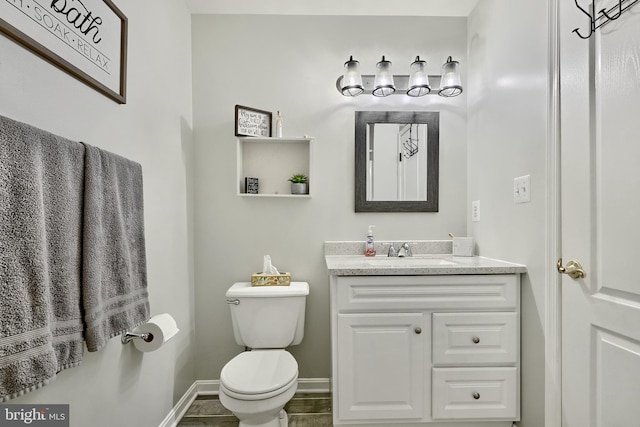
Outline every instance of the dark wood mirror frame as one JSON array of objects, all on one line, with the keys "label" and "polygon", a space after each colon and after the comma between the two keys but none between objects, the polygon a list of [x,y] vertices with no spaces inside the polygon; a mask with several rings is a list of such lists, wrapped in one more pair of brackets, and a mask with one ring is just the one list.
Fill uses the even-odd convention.
[{"label": "dark wood mirror frame", "polygon": [[[438,212],[439,166],[439,112],[431,112],[391,111],[356,111],[355,116],[355,212]],[[420,124],[427,124],[427,201],[368,201],[366,197],[367,191],[366,179],[367,161],[367,125],[380,123],[403,124],[415,123]]]}]

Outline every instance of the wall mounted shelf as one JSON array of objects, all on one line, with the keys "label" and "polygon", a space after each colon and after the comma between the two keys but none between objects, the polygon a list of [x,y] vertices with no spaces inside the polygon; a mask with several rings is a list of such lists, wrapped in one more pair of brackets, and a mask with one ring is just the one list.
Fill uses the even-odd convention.
[{"label": "wall mounted shelf", "polygon": [[[312,156],[313,148],[313,138],[307,137],[281,138],[267,137],[239,137],[237,141],[237,175],[236,186],[238,195],[244,197],[300,198],[310,198],[313,190]],[[290,191],[290,183],[288,179],[293,175],[299,173],[305,174],[309,179],[309,195],[292,195]],[[250,194],[246,192],[245,183],[245,177],[258,178],[258,194]]]}]

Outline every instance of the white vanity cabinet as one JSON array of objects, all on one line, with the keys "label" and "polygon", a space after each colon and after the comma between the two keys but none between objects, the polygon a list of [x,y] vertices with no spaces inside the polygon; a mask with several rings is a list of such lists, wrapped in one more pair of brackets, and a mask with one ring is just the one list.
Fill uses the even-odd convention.
[{"label": "white vanity cabinet", "polygon": [[520,410],[520,274],[469,274],[330,276],[333,368],[332,378],[334,425],[421,425],[449,427],[475,426],[508,427],[519,418]]}]

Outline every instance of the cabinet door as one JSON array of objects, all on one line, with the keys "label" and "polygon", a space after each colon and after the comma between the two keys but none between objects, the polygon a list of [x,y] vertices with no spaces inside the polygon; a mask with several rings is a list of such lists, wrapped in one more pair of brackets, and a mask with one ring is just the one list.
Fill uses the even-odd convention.
[{"label": "cabinet door", "polygon": [[428,342],[428,332],[424,324],[424,317],[422,313],[406,313],[388,314],[338,314],[337,330],[338,336],[337,342],[338,364],[336,368],[337,387],[338,419],[343,420],[405,419],[421,419],[424,413],[425,368],[424,363],[425,342]]}]

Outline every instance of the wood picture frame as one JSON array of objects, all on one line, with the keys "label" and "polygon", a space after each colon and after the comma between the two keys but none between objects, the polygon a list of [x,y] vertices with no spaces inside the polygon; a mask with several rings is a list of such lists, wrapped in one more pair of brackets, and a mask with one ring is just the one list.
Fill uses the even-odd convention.
[{"label": "wood picture frame", "polygon": [[74,2],[63,0],[2,0],[0,4],[0,32],[4,34],[62,70],[118,103],[126,104],[127,35],[128,29],[128,18],[109,0],[85,0]]},{"label": "wood picture frame", "polygon": [[240,105],[235,105],[235,135],[240,137],[245,136],[268,137],[272,137],[272,113],[267,111],[257,109]]},{"label": "wood picture frame", "polygon": [[[411,111],[355,111],[355,212],[438,212],[439,206],[439,112]],[[426,158],[427,176],[427,195],[426,200],[410,200],[390,201],[369,200],[367,196],[367,178],[368,164],[371,154],[367,146],[367,139],[373,132],[370,126],[377,124],[427,124],[427,154]]]}]

